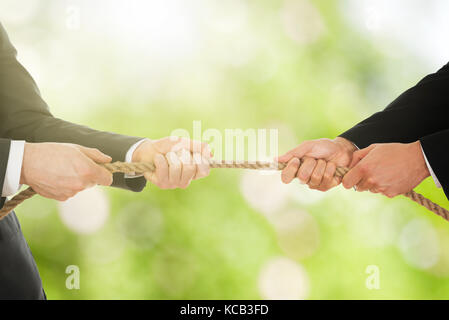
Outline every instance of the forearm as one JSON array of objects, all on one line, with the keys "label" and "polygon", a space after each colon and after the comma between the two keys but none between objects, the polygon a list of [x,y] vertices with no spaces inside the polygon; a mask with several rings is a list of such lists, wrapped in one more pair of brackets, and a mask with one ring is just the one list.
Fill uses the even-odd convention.
[{"label": "forearm", "polygon": [[382,111],[374,114],[368,118],[342,134],[340,136],[345,138],[353,142],[360,148],[364,148],[374,143],[389,143],[393,142],[410,143],[418,140],[422,137],[444,130],[448,128],[449,110],[449,93],[447,89],[449,85],[449,68],[446,66],[436,73],[428,75],[416,85],[403,93]]},{"label": "forearm", "polygon": [[[25,140],[29,142],[63,142],[79,144],[84,146],[96,148],[111,156],[114,161],[125,161],[126,153],[131,146],[142,138],[127,136],[95,130],[84,126],[78,125],[53,117],[47,105],[41,96],[36,84],[28,72],[16,59],[16,51],[9,40],[3,28],[0,24],[0,137],[16,140]],[[144,178],[124,179],[123,174],[115,174],[113,186],[139,191],[145,186]]]},{"label": "forearm", "polygon": [[[14,139],[23,139],[32,142],[50,142],[73,143],[92,148],[96,148],[111,157],[113,161],[125,161],[127,153],[131,146],[143,139],[140,137],[134,137],[103,131],[95,130],[85,126],[79,125],[50,116],[39,116],[36,121],[37,125],[32,125],[24,130],[16,130],[12,132]],[[141,191],[145,185],[145,181],[144,177],[132,179],[125,179],[124,175],[120,173],[115,173],[112,186],[126,189],[134,191]]]},{"label": "forearm", "polygon": [[[11,62],[13,71],[0,70],[0,95],[1,99],[0,112],[0,136],[13,140],[25,140],[29,142],[62,142],[79,144],[88,147],[96,148],[109,155],[116,161],[125,161],[126,153],[131,146],[143,138],[122,135],[96,130],[56,118],[50,113],[46,104],[41,97],[37,88],[28,73],[15,62]],[[114,174],[114,186],[136,191],[142,190],[146,181],[142,178],[129,181],[124,179],[123,174]]]},{"label": "forearm", "polygon": [[422,137],[429,135],[447,128],[447,124],[440,122],[440,119],[447,119],[449,116],[447,107],[436,107],[431,111],[418,108],[411,108],[407,111],[401,110],[387,110],[377,113],[348,130],[339,136],[353,142],[357,147],[364,148],[374,143],[390,143],[394,142],[403,143],[410,143],[418,140]]}]

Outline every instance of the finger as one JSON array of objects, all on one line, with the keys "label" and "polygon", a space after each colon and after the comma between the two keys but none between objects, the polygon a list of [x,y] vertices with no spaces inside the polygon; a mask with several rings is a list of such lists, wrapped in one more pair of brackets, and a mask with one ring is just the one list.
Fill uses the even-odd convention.
[{"label": "finger", "polygon": [[349,189],[356,185],[362,180],[363,176],[360,166],[360,163],[353,168],[344,176],[342,181],[343,185],[346,189]]},{"label": "finger", "polygon": [[298,158],[292,158],[288,163],[286,167],[282,170],[281,177],[282,182],[286,184],[290,183],[295,177],[300,165],[300,162]]},{"label": "finger", "polygon": [[326,163],[326,167],[324,173],[323,178],[320,185],[319,185],[318,189],[322,191],[326,191],[337,185],[338,185],[339,181],[335,177],[336,167],[335,163],[329,161],[329,162]]},{"label": "finger", "polygon": [[51,198],[62,202],[67,200],[71,197],[74,196],[69,192],[66,191],[68,190],[61,191],[63,190],[54,190],[49,192],[51,196]]},{"label": "finger", "polygon": [[299,169],[297,175],[298,178],[302,184],[307,184],[309,181],[317,162],[315,159],[311,158],[305,158],[302,160],[304,160]]},{"label": "finger", "polygon": [[146,180],[149,181],[154,184],[157,185],[157,179],[156,175],[154,171],[149,171],[151,172],[144,172],[143,174]]},{"label": "finger", "polygon": [[181,175],[180,184],[179,186],[182,188],[186,188],[190,183],[194,176],[195,176],[197,168],[196,164],[194,163],[190,152],[184,149],[179,153],[179,158],[182,164],[182,171]]},{"label": "finger", "polygon": [[401,194],[401,193],[398,192],[393,190],[394,189],[390,189],[386,190],[380,190],[378,191],[384,195],[389,198],[393,198]]},{"label": "finger", "polygon": [[153,172],[146,172],[144,175],[147,179],[148,180],[159,187],[164,189],[169,187],[169,169],[168,171],[169,166],[167,160],[163,155],[158,153],[154,158],[155,171]]},{"label": "finger", "polygon": [[[213,156],[213,154],[210,147],[208,143],[203,142],[202,145],[202,149],[201,153],[204,158],[209,159]],[[198,153],[195,149],[193,152],[194,153]]]},{"label": "finger", "polygon": [[311,175],[309,183],[309,187],[315,189],[320,185],[324,175],[326,167],[326,161],[320,159],[319,161],[318,159],[315,167]]},{"label": "finger", "polygon": [[303,158],[306,153],[310,151],[312,144],[310,144],[308,140],[299,145],[295,148],[289,151],[283,155],[275,159],[275,161],[284,163],[295,157],[300,159]]},{"label": "finger", "polygon": [[168,179],[170,187],[175,188],[173,187],[178,187],[181,179],[182,168],[182,164],[178,156],[173,152],[168,152],[166,155],[167,160],[169,165],[169,179]]},{"label": "finger", "polygon": [[370,184],[366,178],[362,178],[359,183],[356,184],[356,191],[361,192],[367,191],[368,190],[372,188],[374,188],[374,186]]},{"label": "finger", "polygon": [[349,167],[352,168],[358,164],[370,151],[376,147],[376,144],[373,144],[368,147],[354,152],[353,155],[351,163]]},{"label": "finger", "polygon": [[176,152],[182,149],[186,149],[193,153],[204,153],[206,156],[207,152],[210,157],[211,155],[211,151],[209,145],[205,142],[198,141],[185,138],[174,138],[174,143],[171,149],[171,151]]},{"label": "finger", "polygon": [[84,154],[95,162],[98,163],[107,163],[112,161],[112,158],[109,156],[103,153],[99,150],[94,148],[91,148],[80,146],[79,150],[84,153]]},{"label": "finger", "polygon": [[40,195],[46,198],[62,201],[60,200],[62,196],[60,193],[46,191],[44,188],[36,187],[38,186],[33,186],[33,190]]},{"label": "finger", "polygon": [[194,153],[193,156],[193,160],[197,166],[196,173],[193,179],[195,180],[198,179],[208,176],[210,174],[210,170],[209,159],[198,153]]}]

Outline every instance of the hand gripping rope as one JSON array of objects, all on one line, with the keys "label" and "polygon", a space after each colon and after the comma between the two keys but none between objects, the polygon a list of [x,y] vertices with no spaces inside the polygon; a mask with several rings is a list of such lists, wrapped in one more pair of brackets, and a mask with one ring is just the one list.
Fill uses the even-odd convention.
[{"label": "hand gripping rope", "polygon": [[[238,162],[216,161],[210,161],[209,165],[212,168],[233,168],[242,169],[265,170],[281,170],[285,168],[286,164],[282,163],[266,162]],[[98,165],[102,166],[112,173],[142,174],[145,172],[151,172],[155,170],[154,164],[149,162],[139,162],[129,163],[116,161],[112,163],[100,164]],[[449,222],[449,211],[445,209],[416,192],[412,190],[403,195],[405,196],[436,214]],[[12,198],[11,200],[7,201],[0,211],[0,220],[7,216],[11,211],[24,201],[35,195],[37,193],[30,187],[29,187]],[[349,171],[349,168],[343,167],[338,167],[334,176],[341,178]]]}]

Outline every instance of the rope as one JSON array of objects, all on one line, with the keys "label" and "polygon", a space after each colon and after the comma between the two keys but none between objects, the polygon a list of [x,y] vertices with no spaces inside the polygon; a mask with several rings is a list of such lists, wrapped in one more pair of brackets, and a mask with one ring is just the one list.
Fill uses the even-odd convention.
[{"label": "rope", "polygon": [[[218,168],[266,170],[280,170],[284,169],[286,165],[282,163],[266,162],[238,162],[216,161],[210,161],[209,165],[212,168]],[[112,173],[142,174],[145,172],[150,172],[155,170],[155,167],[153,163],[143,162],[136,163],[114,162],[113,163],[99,164]],[[403,195],[446,220],[449,221],[449,211],[445,209],[413,190]],[[0,211],[0,221],[4,218],[15,208],[24,201],[35,195],[37,193],[30,187],[29,187],[12,198],[11,200],[7,201]],[[341,179],[349,170],[349,168],[339,167],[336,170],[335,176]]]}]

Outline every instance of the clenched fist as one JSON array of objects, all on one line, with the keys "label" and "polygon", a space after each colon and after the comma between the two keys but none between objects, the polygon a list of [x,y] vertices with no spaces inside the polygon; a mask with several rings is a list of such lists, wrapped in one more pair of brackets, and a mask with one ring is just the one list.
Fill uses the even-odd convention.
[{"label": "clenched fist", "polygon": [[140,144],[134,152],[132,162],[153,162],[156,168],[155,172],[148,172],[144,174],[145,178],[152,183],[163,189],[186,188],[193,180],[208,176],[210,171],[209,164],[211,153],[209,146],[205,143],[184,138],[174,137],[167,137],[157,140],[147,140]]},{"label": "clenched fist", "polygon": [[[334,176],[337,166],[344,167],[349,166],[351,162],[353,153],[357,149],[351,142],[341,137],[333,139],[321,139],[306,141],[302,143],[277,159],[280,163],[288,163],[286,167],[282,172],[281,178],[284,183],[290,183],[296,177],[303,183],[308,185],[311,189],[316,189],[322,191],[326,191],[338,185],[341,181]],[[302,157],[304,163],[299,162]]]},{"label": "clenched fist", "polygon": [[345,188],[349,188],[356,186],[357,191],[370,191],[374,193],[381,193],[391,198],[395,196],[409,192],[426,178],[430,176],[421,147],[420,141],[407,144],[395,143],[375,144],[354,153],[350,171],[345,176],[342,182]]},{"label": "clenched fist", "polygon": [[59,143],[26,143],[25,145],[21,172],[20,183],[28,185],[39,194],[48,198],[64,201],[85,189],[98,184],[108,186],[112,183],[112,174],[107,170],[96,163],[108,163],[112,159],[98,150],[73,144]]}]

